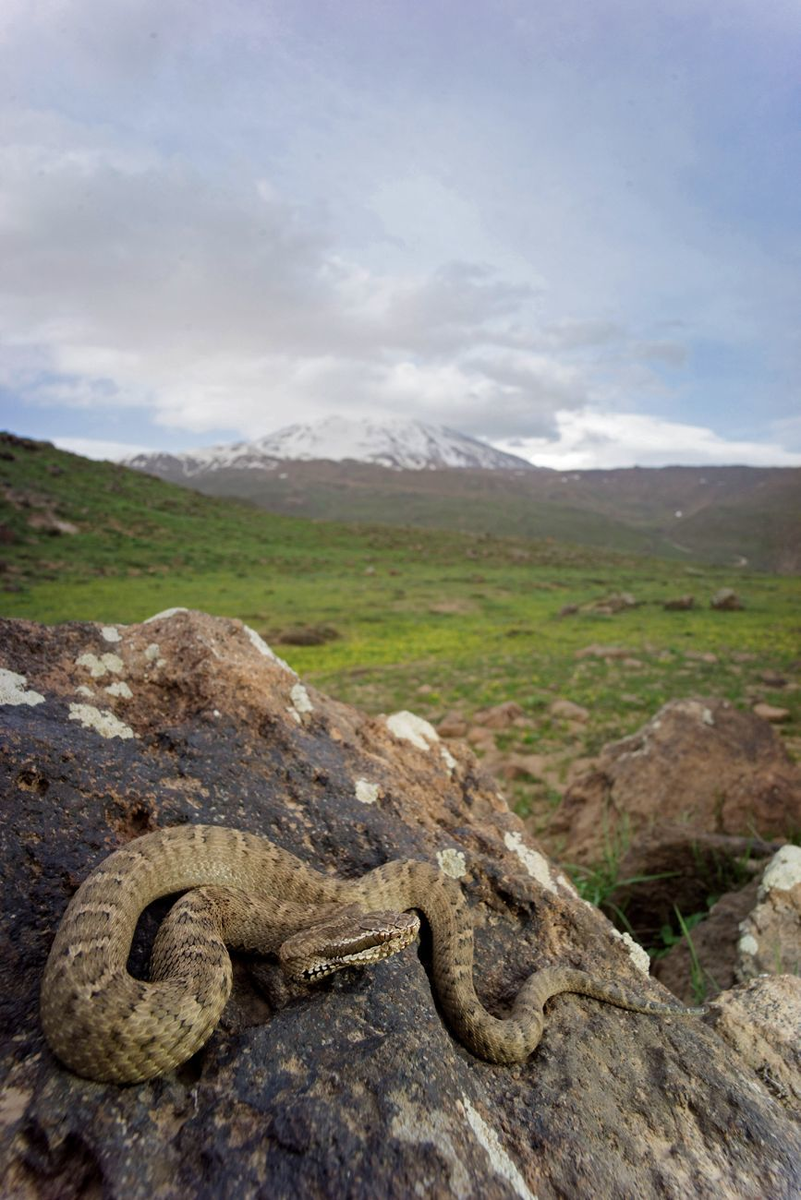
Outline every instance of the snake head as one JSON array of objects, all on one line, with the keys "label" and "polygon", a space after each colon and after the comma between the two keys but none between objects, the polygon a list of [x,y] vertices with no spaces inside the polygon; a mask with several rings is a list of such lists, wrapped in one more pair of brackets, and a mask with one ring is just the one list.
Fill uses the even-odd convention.
[{"label": "snake head", "polygon": [[419,930],[420,920],[415,913],[390,911],[362,913],[355,905],[341,910],[333,916],[311,925],[288,938],[278,950],[280,964],[287,975],[299,982],[315,982],[345,967],[370,965],[401,951],[413,941]]}]

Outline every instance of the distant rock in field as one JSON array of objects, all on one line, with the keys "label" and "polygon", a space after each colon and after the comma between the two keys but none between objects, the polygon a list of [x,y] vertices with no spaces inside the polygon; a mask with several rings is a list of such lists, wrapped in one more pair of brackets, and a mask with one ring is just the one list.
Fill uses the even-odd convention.
[{"label": "distant rock in field", "polygon": [[487,729],[502,729],[507,728],[524,715],[524,711],[520,705],[513,701],[507,701],[479,711],[474,714],[473,719],[476,725],[482,726]]},{"label": "distant rock in field", "polygon": [[612,615],[625,610],[636,607],[638,603],[632,593],[617,593],[583,607],[588,611],[592,611],[598,614]]},{"label": "distant rock in field", "polygon": [[792,713],[789,709],[782,707],[774,706],[764,702],[759,702],[753,706],[753,710],[754,714],[767,721],[773,724],[779,724],[788,721]]},{"label": "distant rock in field", "polygon": [[302,646],[312,646],[321,645],[338,639],[342,636],[337,629],[331,626],[322,625],[291,627],[281,631],[269,639],[275,644]]},{"label": "distant rock in field", "polygon": [[663,602],[663,609],[670,611],[686,611],[694,608],[695,600],[694,596],[690,594],[686,594]]},{"label": "distant rock in field", "polygon": [[631,651],[623,647],[611,645],[605,645],[593,643],[585,647],[576,651],[574,657],[579,660],[589,658],[596,658],[608,660],[615,659],[622,659],[628,657],[631,653]]},{"label": "distant rock in field", "polygon": [[558,616],[562,618],[565,617],[577,614],[580,610],[580,606],[576,604],[565,604],[559,611]]},{"label": "distant rock in field", "polygon": [[732,588],[722,588],[717,591],[710,602],[713,609],[720,611],[734,611],[743,609],[743,605],[737,593]]},{"label": "distant rock in field", "polygon": [[437,732],[441,737],[448,738],[462,738],[466,735],[468,728],[467,722],[463,716],[458,711],[451,711],[440,721],[436,727]]},{"label": "distant rock in field", "polygon": [[772,670],[767,670],[760,673],[759,679],[767,686],[774,689],[782,689],[787,686],[788,680],[785,675]]},{"label": "distant rock in field", "polygon": [[687,660],[701,662],[712,665],[716,664],[720,661],[718,657],[714,652],[708,651],[700,651],[686,650],[684,656]]},{"label": "distant rock in field", "polygon": [[567,699],[556,699],[549,707],[549,712],[552,716],[560,719],[582,723],[586,723],[589,719],[590,713],[588,709],[578,704]]},{"label": "distant rock in field", "polygon": [[549,837],[563,836],[572,860],[581,863],[602,861],[606,845],[622,835],[623,828],[630,837],[661,822],[682,823],[690,830],[712,833],[784,837],[801,826],[801,768],[793,762],[772,726],[753,714],[741,712],[724,700],[681,699],[669,702],[636,734],[605,746],[593,769],[569,788],[549,828]]}]

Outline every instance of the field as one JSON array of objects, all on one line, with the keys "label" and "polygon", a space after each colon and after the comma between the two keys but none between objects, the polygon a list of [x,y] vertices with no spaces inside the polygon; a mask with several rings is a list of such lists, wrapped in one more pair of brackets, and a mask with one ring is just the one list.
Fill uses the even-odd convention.
[{"label": "field", "polygon": [[[435,723],[454,709],[470,721],[476,710],[510,699],[521,705],[525,719],[496,738],[500,750],[543,756],[543,772],[511,782],[506,794],[539,834],[546,834],[549,815],[572,765],[642,724],[669,698],[688,695],[717,695],[746,707],[760,699],[789,708],[792,716],[784,728],[789,747],[798,749],[801,691],[776,686],[770,675],[791,677],[800,650],[799,580],[639,557],[545,540],[535,541],[393,526],[347,526],[272,515],[238,502],[212,499],[111,464],[90,462],[37,442],[1,446],[0,481],[5,489],[1,614],[54,623],[73,619],[132,622],[177,605],[240,618],[259,631],[304,678],[335,696],[373,712],[409,708]],[[587,707],[590,719],[580,725],[553,717],[548,708],[559,697]],[[739,612],[714,612],[709,600],[720,587],[735,587],[745,606]],[[626,648],[627,656],[612,659],[576,656],[593,643]],[[611,615],[594,611],[592,605],[623,592],[636,602]],[[692,611],[665,611],[663,601],[690,592],[696,597]],[[560,616],[568,604],[580,611]]]}]

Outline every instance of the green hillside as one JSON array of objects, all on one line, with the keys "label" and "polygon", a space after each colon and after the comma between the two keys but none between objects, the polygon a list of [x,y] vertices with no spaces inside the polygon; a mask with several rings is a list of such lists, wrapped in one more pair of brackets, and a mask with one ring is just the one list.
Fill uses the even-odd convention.
[{"label": "green hillside", "polygon": [[785,468],[715,467],[707,468],[677,467],[599,471],[397,470],[359,462],[283,462],[271,469],[215,469],[185,478],[174,459],[165,458],[157,469],[164,479],[214,495],[241,498],[274,512],[351,522],[364,520],[533,538],[548,537],[603,549],[664,557],[686,562],[694,558],[725,566],[748,565],[755,569],[801,574],[801,470]]}]

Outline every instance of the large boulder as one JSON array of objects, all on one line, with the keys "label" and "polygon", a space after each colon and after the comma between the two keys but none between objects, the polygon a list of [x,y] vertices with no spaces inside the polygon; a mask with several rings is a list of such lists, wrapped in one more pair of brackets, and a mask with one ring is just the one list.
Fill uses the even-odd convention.
[{"label": "large boulder", "polygon": [[606,746],[592,768],[568,789],[548,831],[549,840],[562,839],[572,860],[580,863],[599,862],[640,832],[660,823],[682,824],[691,832],[784,838],[801,826],[801,768],[794,764],[772,726],[752,713],[742,712],[725,700],[680,699],[668,702],[638,733]]},{"label": "large boulder", "polygon": [[[792,1106],[745,1057],[697,1018],[655,1019],[577,997],[561,997],[550,1006],[544,1037],[528,1062],[511,1067],[480,1062],[450,1034],[430,993],[428,940],[364,974],[339,974],[315,990],[292,992],[269,964],[254,972],[243,957],[235,962],[235,989],[220,1026],[202,1051],[176,1071],[146,1084],[123,1087],[79,1080],[54,1059],[43,1039],[36,1010],[43,966],[65,904],[91,867],[140,833],[184,823],[228,824],[266,835],[320,870],[352,877],[395,857],[424,859],[459,880],[476,922],[478,988],[487,1005],[502,1011],[533,967],[568,962],[666,1000],[667,993],[642,973],[642,958],[539,852],[465,747],[443,746],[432,728],[409,713],[371,719],[306,687],[243,624],[180,611],[134,626],[0,624],[2,938],[0,942],[0,1194],[35,1198],[338,1197],[452,1196],[507,1200],[553,1197],[794,1197],[801,1187],[801,1135]],[[142,971],[150,938],[165,903],[148,911],[135,940],[131,969]]]}]

